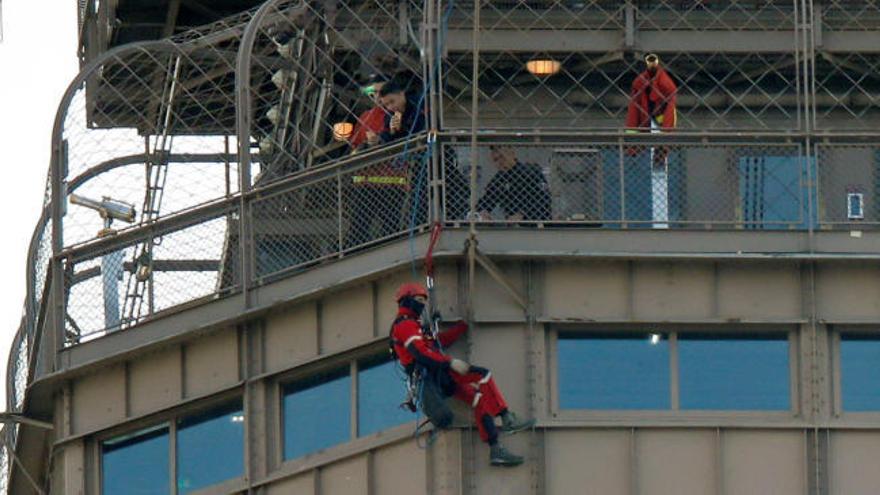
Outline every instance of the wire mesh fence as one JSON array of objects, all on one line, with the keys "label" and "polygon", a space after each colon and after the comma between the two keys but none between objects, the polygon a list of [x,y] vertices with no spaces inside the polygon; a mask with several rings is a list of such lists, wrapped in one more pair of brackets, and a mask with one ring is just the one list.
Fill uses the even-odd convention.
[{"label": "wire mesh fence", "polygon": [[[92,46],[85,55],[89,62],[62,104],[56,140],[60,213],[49,202],[30,247],[25,315],[10,360],[8,408],[21,408],[30,374],[37,328],[54,258],[63,262],[66,344],[74,344],[131,326],[163,311],[286,276],[417,232],[437,217],[455,226],[475,219],[483,227],[811,230],[874,226],[879,220],[877,148],[862,136],[876,133],[880,67],[874,35],[880,27],[879,1],[625,0],[397,1],[312,2],[271,0],[259,7],[159,42],[142,42],[101,54]],[[101,210],[130,207],[134,214],[108,223]],[[52,253],[52,225],[62,230],[61,251]],[[467,131],[479,135],[476,151],[460,140]],[[472,170],[478,183],[472,205],[469,182]],[[110,227],[127,241],[106,241]],[[186,211],[192,221],[182,226],[173,221]]]},{"label": "wire mesh fence", "polygon": [[[135,208],[135,215],[125,221],[137,225],[143,225],[163,216],[231,194],[238,190],[235,130],[234,86],[234,55],[236,47],[233,39],[216,44],[180,45],[170,41],[141,44],[119,51],[84,73],[64,108],[60,140],[64,150],[62,172],[69,185],[67,192],[99,201],[106,196]],[[106,225],[98,213],[79,206],[70,206],[64,219],[64,244],[70,246],[93,239]]]},{"label": "wire mesh fence", "polygon": [[67,344],[74,344],[135,325],[144,319],[173,307],[209,296],[232,292],[240,279],[238,272],[240,265],[236,259],[239,215],[234,209],[202,218],[189,225],[162,232],[148,231],[123,245],[78,259],[69,260],[64,268],[66,301],[65,328]]},{"label": "wire mesh fence", "polygon": [[473,210],[481,223],[514,226],[632,228],[696,228],[719,227],[757,229],[806,229],[816,221],[810,219],[809,161],[800,146],[779,144],[700,144],[676,142],[673,138],[653,141],[621,141],[617,143],[583,141],[542,145],[503,142],[482,144],[475,155],[469,146],[451,145],[444,154],[446,221],[463,221],[460,206],[471,195],[466,181],[476,157],[477,201]]},{"label": "wire mesh fence", "polygon": [[363,249],[425,227],[429,220],[429,201],[431,194],[429,187],[430,165],[429,154],[421,141],[406,145],[400,153],[392,156],[354,162],[354,166],[340,166],[296,181],[289,187],[283,187],[252,202],[255,275],[258,284],[273,276],[291,273],[344,254]]},{"label": "wire mesh fence", "polygon": [[[211,255],[196,257],[186,249],[163,253],[167,246],[191,246],[208,240],[140,241],[112,255],[93,256],[67,268],[69,301],[94,300],[73,311],[69,331],[80,337],[108,327],[100,277],[84,277],[122,259],[122,278],[138,287],[136,272],[147,258],[206,263],[205,278],[232,277],[213,289],[239,284],[241,263],[250,263],[256,284],[419,229],[429,221],[429,207],[437,197],[444,219],[457,224],[475,217],[486,224],[602,227],[806,229],[822,224],[828,228],[843,217],[839,190],[859,189],[841,185],[827,164],[843,151],[820,150],[808,158],[803,140],[781,144],[771,138],[750,142],[676,140],[673,133],[808,130],[810,115],[818,128],[856,128],[873,119],[873,55],[861,52],[838,53],[820,43],[813,58],[793,33],[819,26],[831,33],[868,29],[876,5],[862,5],[863,18],[846,12],[847,3],[831,1],[801,9],[800,2],[609,1],[395,2],[308,3],[289,0],[270,0],[259,9],[162,42],[139,44],[109,55],[80,79],[65,109],[62,135],[66,193],[92,199],[107,196],[133,206],[135,227],[241,192],[241,177],[258,195],[247,200],[253,259],[245,259],[238,217],[217,221],[224,233],[211,237]],[[477,203],[469,204],[470,147],[448,142],[439,148],[439,169],[431,170],[430,147],[418,146],[378,160],[356,157],[426,130],[435,115],[444,129],[470,129],[473,88],[477,87],[477,128],[612,132],[619,137],[526,145],[515,142],[482,143],[476,155]],[[107,232],[105,219],[78,203],[68,206],[63,217],[64,246],[86,246]],[[134,290],[136,298],[155,298],[150,307],[119,318],[118,328],[198,296],[177,292],[161,301],[146,288]],[[152,272],[150,285],[173,287],[177,269]],[[474,60],[473,33],[479,7],[479,59]],[[442,195],[429,185],[432,172],[442,179]],[[862,185],[862,210],[869,211],[872,197]],[[254,169],[243,177],[238,151]],[[682,44],[688,35],[710,43],[705,46]],[[817,15],[820,20],[810,28],[796,22]],[[45,277],[46,261],[35,267],[35,278]],[[803,80],[811,64],[816,71],[814,81]],[[120,316],[128,304],[120,298]]]},{"label": "wire mesh fence", "polygon": [[[250,106],[249,128],[242,130],[257,141],[263,168],[255,183],[263,184],[344,156],[354,149],[359,149],[395,139],[399,133],[384,124],[395,111],[410,116],[405,109],[382,104],[382,85],[391,90],[391,83],[405,95],[405,104],[410,110],[424,106],[424,80],[420,53],[421,44],[422,2],[412,0],[394,3],[371,0],[353,2],[323,3],[274,0],[267,3],[255,20],[254,42],[246,48],[248,73],[241,75],[246,81]],[[408,134],[425,129],[423,123],[419,129],[405,128],[400,133]]]},{"label": "wire mesh fence", "polygon": [[838,145],[830,144],[820,144],[816,146],[814,159],[818,165],[817,185],[818,191],[818,214],[823,228],[864,228],[880,223],[880,203],[877,198],[880,191],[880,146],[864,144]]}]

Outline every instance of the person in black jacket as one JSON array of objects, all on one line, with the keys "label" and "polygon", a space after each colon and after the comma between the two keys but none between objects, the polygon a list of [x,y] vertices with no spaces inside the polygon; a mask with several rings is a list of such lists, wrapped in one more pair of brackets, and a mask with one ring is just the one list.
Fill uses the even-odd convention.
[{"label": "person in black jacket", "polygon": [[405,76],[396,75],[393,79],[383,86],[379,92],[379,102],[386,112],[385,130],[379,134],[379,142],[386,143],[424,131],[426,127],[426,118],[424,110],[424,102],[420,91],[415,90],[405,82]]},{"label": "person in black jacket", "polygon": [[503,211],[506,220],[514,221],[531,220],[551,220],[551,200],[546,179],[540,167],[535,164],[519,162],[512,147],[492,146],[490,150],[490,157],[497,170],[476,206],[482,220],[491,220],[491,211],[498,207]]}]

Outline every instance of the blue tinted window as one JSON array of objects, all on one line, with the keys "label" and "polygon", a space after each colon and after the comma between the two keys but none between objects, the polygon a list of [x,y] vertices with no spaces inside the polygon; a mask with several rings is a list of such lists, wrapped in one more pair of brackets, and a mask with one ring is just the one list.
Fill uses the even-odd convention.
[{"label": "blue tinted window", "polygon": [[162,495],[170,493],[169,470],[169,435],[167,427],[160,427],[150,431],[104,442],[102,446],[102,495]]},{"label": "blue tinted window", "polygon": [[284,426],[284,459],[292,459],[350,440],[350,388],[351,384],[348,368],[335,373],[324,375],[286,387],[283,402]]},{"label": "blue tinted window", "polygon": [[178,422],[177,439],[177,479],[178,493],[183,494],[233,478],[243,476],[243,456],[244,418],[241,406],[236,404],[231,406],[211,411],[206,413],[185,418]]},{"label": "blue tinted window", "polygon": [[667,339],[663,338],[651,339],[649,335],[607,337],[603,336],[561,336],[558,341],[559,400],[561,409],[666,409],[670,407],[669,351]]},{"label": "blue tinted window", "polygon": [[415,420],[416,415],[399,407],[405,396],[404,372],[398,368],[398,364],[383,356],[379,359],[359,363],[358,384],[358,432],[360,436],[365,436],[406,422]]},{"label": "blue tinted window", "polygon": [[790,387],[789,344],[785,336],[738,337],[734,338],[680,334],[678,339],[679,355],[680,409],[723,410],[790,410]]},{"label": "blue tinted window", "polygon": [[845,411],[880,411],[880,380],[878,380],[878,365],[880,365],[880,340],[843,335],[841,340],[840,349],[841,382],[842,394],[842,406]]}]

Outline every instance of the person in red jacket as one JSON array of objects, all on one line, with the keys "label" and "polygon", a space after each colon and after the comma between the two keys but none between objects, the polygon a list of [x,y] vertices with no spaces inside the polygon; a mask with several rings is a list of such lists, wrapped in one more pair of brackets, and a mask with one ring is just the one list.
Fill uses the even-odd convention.
[{"label": "person in red jacket", "polygon": [[500,444],[495,418],[500,416],[502,423],[500,431],[510,433],[530,428],[534,425],[534,420],[520,420],[510,411],[489,370],[469,364],[444,353],[443,349],[451,345],[467,331],[468,325],[462,321],[437,335],[437,339],[423,329],[421,317],[428,295],[424,287],[417,283],[406,283],[401,285],[396,294],[399,310],[391,331],[392,346],[395,354],[409,376],[421,368],[424,379],[435,380],[447,396],[454,396],[472,407],[480,436],[490,447],[490,464],[497,466],[515,466],[523,463],[523,458],[508,451]]},{"label": "person in red jacket", "polygon": [[677,124],[676,99],[677,86],[667,72],[660,65],[659,57],[654,54],[648,54],[645,58],[646,70],[639,74],[633,81],[626,119],[626,127],[628,131],[650,131],[653,123],[656,128],[669,131],[675,128]]},{"label": "person in red jacket", "polygon": [[[402,213],[405,199],[410,187],[409,168],[404,166],[395,166],[395,161],[391,160],[359,169],[351,175],[351,186],[349,200],[350,223],[345,238],[345,248],[368,243],[401,231]],[[388,132],[389,113],[379,102],[380,91],[391,82],[382,74],[372,74],[361,90],[365,95],[369,96],[374,106],[360,115],[348,143],[353,154],[382,145],[382,136]],[[373,230],[373,222],[378,222],[378,232]]]},{"label": "person in red jacket", "polygon": [[379,144],[379,135],[385,130],[386,110],[378,103],[379,93],[387,82],[387,78],[381,74],[371,74],[366,83],[361,89],[362,93],[370,98],[374,106],[360,114],[349,141],[352,153],[355,153],[366,147]]}]

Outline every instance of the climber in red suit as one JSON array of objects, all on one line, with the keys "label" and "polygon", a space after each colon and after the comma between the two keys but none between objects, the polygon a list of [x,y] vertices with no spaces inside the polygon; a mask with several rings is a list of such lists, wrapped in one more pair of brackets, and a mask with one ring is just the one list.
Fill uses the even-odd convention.
[{"label": "climber in red suit", "polygon": [[452,344],[468,330],[466,322],[460,322],[438,335],[436,341],[430,333],[424,331],[421,322],[421,314],[427,299],[427,291],[418,283],[406,283],[399,288],[396,295],[399,310],[391,331],[392,346],[395,354],[409,376],[418,368],[424,369],[423,378],[437,380],[447,396],[452,395],[473,408],[476,422],[481,439],[490,445],[490,461],[492,465],[513,466],[521,464],[524,459],[507,451],[498,441],[498,428],[495,423],[495,417],[500,417],[502,421],[500,431],[505,432],[515,432],[534,426],[534,420],[519,420],[509,409],[489,370],[446,355],[442,349]]}]

